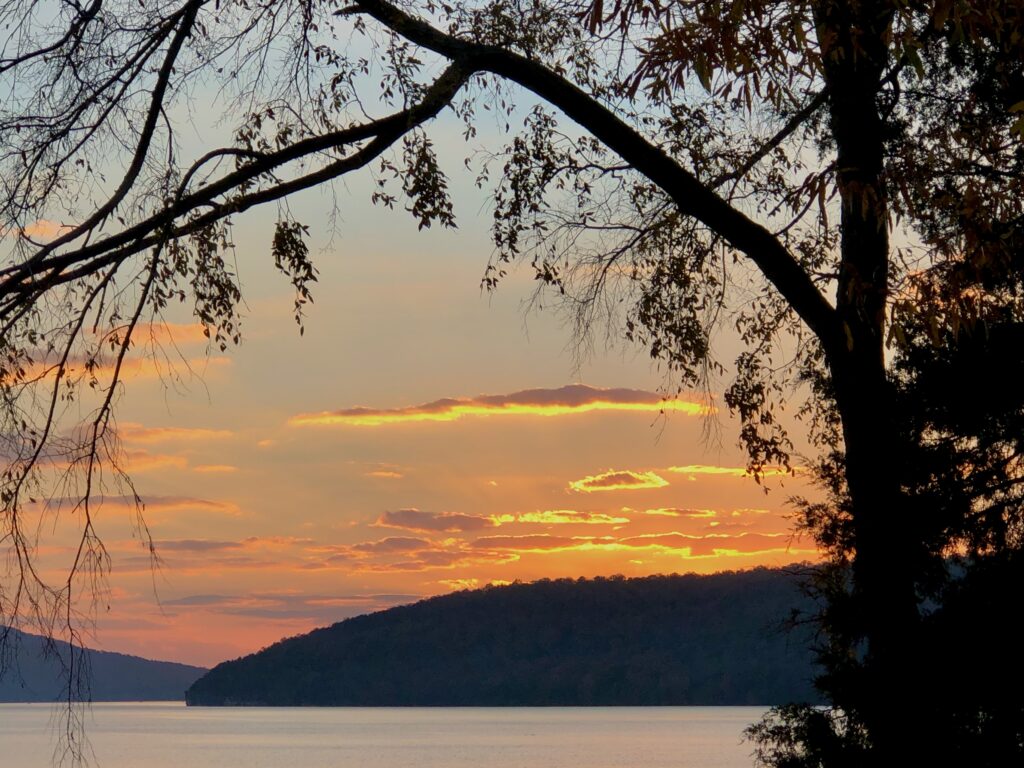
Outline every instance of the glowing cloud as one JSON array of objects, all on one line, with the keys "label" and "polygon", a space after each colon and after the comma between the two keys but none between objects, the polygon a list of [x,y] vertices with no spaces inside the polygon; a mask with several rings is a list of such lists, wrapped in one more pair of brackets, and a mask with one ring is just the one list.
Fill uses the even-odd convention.
[{"label": "glowing cloud", "polygon": [[813,555],[817,553],[813,546],[798,546],[790,533],[741,533],[737,534],[715,533],[700,535],[669,532],[620,538],[610,537],[569,537],[544,534],[513,536],[490,536],[478,538],[469,545],[474,549],[527,553],[541,553],[574,550],[602,551],[649,549],[669,551],[685,557],[704,557],[750,555],[784,551]]},{"label": "glowing cloud", "polygon": [[476,588],[479,584],[479,580],[476,578],[464,578],[462,579],[443,579],[438,581],[438,583],[443,585],[454,591],[468,590]]},{"label": "glowing cloud", "polygon": [[156,552],[185,552],[202,553],[241,549],[246,545],[242,542],[234,541],[225,541],[198,539],[181,539],[177,540],[157,540],[153,542]]},{"label": "glowing cloud", "polygon": [[183,324],[163,322],[157,323],[138,324],[133,333],[133,341],[143,343],[151,341],[160,344],[206,344],[209,340],[209,332],[202,324],[196,323]]},{"label": "glowing cloud", "polygon": [[472,542],[470,546],[475,549],[509,550],[522,551],[545,551],[575,548],[592,540],[584,538],[555,536],[547,534],[535,534],[537,535],[503,536],[491,536],[479,538]]},{"label": "glowing cloud", "polygon": [[185,458],[181,456],[157,454],[151,454],[146,451],[129,452],[126,456],[126,467],[130,472],[137,473],[160,469],[174,468],[183,469],[188,465]]},{"label": "glowing cloud", "polygon": [[570,385],[556,389],[537,389],[525,390],[506,395],[483,395],[472,398],[447,398],[416,406],[392,409],[353,408],[335,411],[297,415],[288,421],[292,426],[364,426],[369,427],[418,422],[451,422],[470,416],[478,417],[504,415],[551,417],[602,411],[661,413],[676,412],[692,415],[703,415],[713,412],[714,408],[703,403],[678,399],[664,399],[655,393],[639,390],[616,388],[603,389],[582,385]]},{"label": "glowing cloud", "polygon": [[352,550],[369,553],[389,553],[418,551],[428,549],[432,546],[430,541],[421,538],[403,537],[389,537],[380,540],[353,545]]},{"label": "glowing cloud", "polygon": [[601,525],[630,523],[629,518],[614,516],[602,513],[570,510],[546,510],[526,513],[508,514],[492,516],[492,520],[498,525],[514,523],[530,523],[548,525],[571,524],[597,524]]},{"label": "glowing cloud", "polygon": [[[90,503],[93,508],[112,507],[134,510],[141,500],[145,512],[202,511],[219,512],[232,515],[241,514],[238,506],[232,503],[184,496],[163,496],[146,494],[140,500],[128,495],[107,496],[103,495],[91,497]],[[59,510],[72,509],[79,505],[82,500],[78,497],[56,497],[43,502],[46,507]]]},{"label": "glowing cloud", "polygon": [[654,548],[685,551],[689,557],[703,557],[723,555],[748,555],[779,551],[816,553],[814,546],[797,547],[792,533],[743,533],[735,534],[715,533],[698,536],[672,532],[671,533],[643,535],[621,539],[617,542],[617,546],[637,548]]},{"label": "glowing cloud", "polygon": [[[679,518],[702,519],[708,519],[715,518],[718,514],[717,510],[709,509],[660,508],[643,510],[641,514],[649,516],[658,516]],[[624,508],[622,512],[633,512],[628,508]]]},{"label": "glowing cloud", "polygon": [[0,237],[16,237],[20,236],[39,241],[49,241],[73,229],[71,226],[44,219],[38,219],[23,227],[10,229],[0,227]]},{"label": "glowing cloud", "polygon": [[[135,356],[126,356],[122,362],[119,371],[119,380],[124,381],[139,379],[182,380],[187,377],[214,374],[229,367],[232,361],[227,356],[210,356],[171,361],[143,354]],[[89,359],[79,356],[70,357],[65,363],[63,374],[67,382],[80,382],[93,380],[109,382],[116,370],[115,359],[111,354],[101,358]],[[37,360],[23,369],[24,376],[19,376],[19,380],[38,381],[55,378],[61,365],[53,356]]]},{"label": "glowing cloud", "polygon": [[483,565],[497,565],[516,561],[520,556],[514,552],[496,551],[427,550],[414,553],[411,559],[394,562],[386,562],[364,561],[354,564],[352,571],[381,573],[396,572],[417,572],[438,569],[464,568]]},{"label": "glowing cloud", "polygon": [[163,442],[196,442],[227,438],[232,436],[232,432],[225,430],[218,430],[199,428],[169,427],[149,427],[136,423],[121,423],[118,428],[118,434],[125,442],[149,444]]},{"label": "glowing cloud", "polygon": [[215,464],[217,465],[198,465],[193,468],[193,471],[200,473],[211,474],[217,474],[234,473],[239,469],[235,466],[231,465]]},{"label": "glowing cloud", "polygon": [[[744,467],[730,467],[711,465],[696,464],[681,466],[671,466],[667,468],[667,472],[690,475],[721,475],[741,477],[748,476],[750,472]],[[763,475],[771,476],[791,475],[795,470],[788,470],[784,467],[766,466],[763,470]]]},{"label": "glowing cloud", "polygon": [[479,530],[496,525],[491,518],[452,512],[432,513],[413,508],[391,511],[385,511],[374,524],[377,527],[387,527],[421,531],[454,532]]},{"label": "glowing cloud", "polygon": [[606,491],[648,489],[661,488],[670,484],[654,472],[642,472],[609,470],[609,471],[570,482],[569,487],[574,491],[588,493]]},{"label": "glowing cloud", "polygon": [[[176,455],[158,454],[152,454],[144,450],[126,452],[123,456],[118,458],[118,466],[134,474],[139,474],[156,470],[179,469],[185,469],[188,463],[185,457]],[[67,456],[42,454],[37,464],[61,470],[67,470],[72,466],[72,462]],[[14,461],[18,457],[13,451],[6,454],[0,453],[0,458],[9,461]]]}]

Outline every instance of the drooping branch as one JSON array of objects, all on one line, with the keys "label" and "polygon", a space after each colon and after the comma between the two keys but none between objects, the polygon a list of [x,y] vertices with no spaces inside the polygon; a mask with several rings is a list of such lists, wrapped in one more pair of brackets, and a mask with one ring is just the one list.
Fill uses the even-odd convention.
[{"label": "drooping branch", "polygon": [[[4,328],[20,309],[47,291],[91,274],[143,251],[164,240],[186,236],[236,213],[327,182],[365,166],[411,130],[435,117],[454,97],[474,72],[456,63],[449,66],[424,93],[422,99],[413,106],[384,118],[302,140],[274,152],[250,155],[251,161],[223,177],[178,197],[167,206],[140,222],[104,239],[64,252],[51,252],[41,261],[30,259],[0,272],[0,318],[5,318]],[[369,142],[356,151],[313,172],[220,202],[224,196],[286,164],[320,153],[343,148],[364,141]],[[183,223],[175,223],[180,217],[204,207],[210,210]]]},{"label": "drooping branch", "polygon": [[43,260],[47,254],[89,232],[111,214],[130,192],[143,168],[161,114],[165,107],[164,101],[177,60],[184,44],[194,28],[199,10],[207,0],[191,0],[179,11],[180,21],[175,14],[167,26],[168,31],[177,22],[177,29],[170,43],[159,70],[144,123],[140,131],[134,154],[120,184],[110,197],[84,221],[39,250],[24,266],[29,268]]},{"label": "drooping branch", "polygon": [[623,158],[630,165],[669,195],[681,212],[698,220],[751,260],[814,333],[828,353],[839,354],[845,342],[835,311],[796,259],[770,231],[734,207],[600,102],[560,75],[534,60],[500,47],[476,43],[450,35],[382,0],[356,0],[356,5],[339,12],[347,14],[362,11],[405,39],[474,70],[489,72],[516,83],[558,108]]}]

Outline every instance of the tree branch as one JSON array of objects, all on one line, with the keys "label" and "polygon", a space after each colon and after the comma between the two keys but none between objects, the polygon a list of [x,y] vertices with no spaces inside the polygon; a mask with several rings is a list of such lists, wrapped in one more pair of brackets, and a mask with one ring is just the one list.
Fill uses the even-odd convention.
[{"label": "tree branch", "polygon": [[[448,67],[426,91],[418,104],[384,118],[300,141],[276,152],[264,154],[233,172],[180,198],[143,221],[100,241],[63,253],[53,254],[38,264],[30,260],[0,272],[0,317],[7,315],[31,296],[90,274],[155,245],[162,240],[184,236],[230,215],[326,182],[364,166],[382,153],[404,134],[436,116],[451,100],[473,73],[456,63]],[[282,165],[316,153],[338,148],[367,139],[372,139],[365,147],[318,170],[223,203],[216,203],[217,198]],[[213,206],[212,210],[184,224],[172,226],[176,218],[204,206]]]},{"label": "tree branch", "polygon": [[[503,48],[475,43],[447,34],[408,14],[384,0],[356,0],[356,6],[389,29],[410,41],[474,70],[493,73],[518,84],[550,103],[586,129],[671,197],[681,212],[698,220],[739,251],[747,255],[814,333],[828,352],[839,353],[845,342],[836,313],[795,258],[771,232],[732,206],[669,156],[602,104],[575,85],[538,62]],[[353,13],[353,7],[338,12]]]}]

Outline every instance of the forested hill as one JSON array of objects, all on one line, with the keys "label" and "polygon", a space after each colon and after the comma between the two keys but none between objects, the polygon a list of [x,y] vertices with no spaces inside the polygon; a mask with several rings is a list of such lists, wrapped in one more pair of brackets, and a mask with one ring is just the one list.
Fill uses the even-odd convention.
[{"label": "forested hill", "polygon": [[[76,663],[86,662],[80,669],[86,674],[77,680],[82,684],[75,692],[87,701],[135,701],[182,700],[186,689],[207,669],[171,662],[155,661],[117,653],[86,650],[83,658],[76,658]],[[68,677],[65,671],[70,649],[66,643],[56,641],[47,653],[43,638],[9,629],[5,645],[0,651],[2,660],[0,679],[0,702],[54,702],[66,697]]]},{"label": "forested hill", "polygon": [[356,618],[280,642],[253,655],[218,665],[189,689],[185,700],[191,705],[341,705],[350,706],[569,705],[768,705],[793,701],[815,701],[807,634],[783,631],[780,626],[793,608],[805,604],[791,575],[778,570],[758,569],[707,576],[661,576],[633,579],[551,580],[459,592]]}]

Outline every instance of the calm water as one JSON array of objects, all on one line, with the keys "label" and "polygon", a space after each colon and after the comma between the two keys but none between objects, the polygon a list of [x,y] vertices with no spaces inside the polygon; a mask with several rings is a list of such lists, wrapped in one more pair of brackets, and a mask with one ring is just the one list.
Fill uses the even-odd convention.
[{"label": "calm water", "polygon": [[[321,708],[312,709],[232,708],[187,708],[181,703],[94,704],[86,718],[88,732],[99,768],[499,768],[751,768],[751,744],[742,741],[742,730],[762,714],[763,709],[727,707],[713,708]],[[0,764],[5,768],[51,768],[56,718],[51,705],[0,705]]]}]

